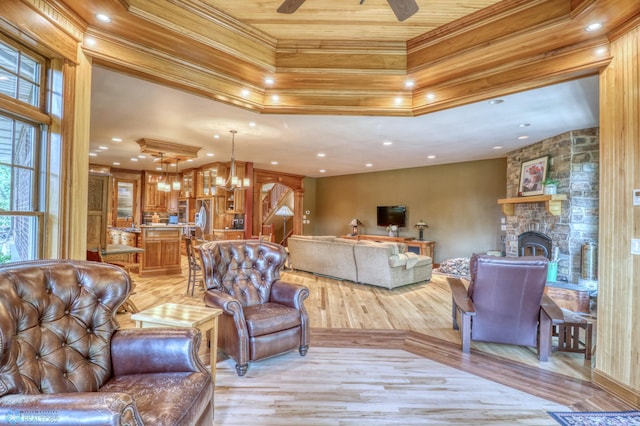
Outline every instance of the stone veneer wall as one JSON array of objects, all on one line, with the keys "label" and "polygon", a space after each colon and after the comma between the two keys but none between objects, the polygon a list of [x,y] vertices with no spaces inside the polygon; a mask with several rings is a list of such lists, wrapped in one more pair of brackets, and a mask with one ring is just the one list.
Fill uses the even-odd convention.
[{"label": "stone veneer wall", "polygon": [[547,176],[558,180],[558,194],[567,194],[568,200],[562,202],[562,214],[558,216],[548,215],[542,203],[515,204],[514,215],[506,217],[505,248],[506,256],[517,256],[517,236],[524,232],[533,230],[549,235],[558,251],[558,281],[577,283],[581,276],[581,259],[582,245],[587,242],[598,243],[599,203],[599,128],[592,128],[568,132],[509,153],[507,159],[507,198],[517,197],[522,162],[544,156],[549,156],[549,166]]}]

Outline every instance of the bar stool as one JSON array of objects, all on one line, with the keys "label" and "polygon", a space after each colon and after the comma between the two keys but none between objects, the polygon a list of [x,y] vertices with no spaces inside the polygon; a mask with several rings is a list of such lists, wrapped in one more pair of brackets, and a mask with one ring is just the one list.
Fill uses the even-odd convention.
[{"label": "bar stool", "polygon": [[188,262],[189,269],[187,290],[187,294],[189,293],[189,289],[191,289],[191,296],[193,296],[196,282],[200,281],[204,290],[204,280],[201,267],[195,255],[193,247],[193,243],[191,238],[185,238],[185,246]]}]

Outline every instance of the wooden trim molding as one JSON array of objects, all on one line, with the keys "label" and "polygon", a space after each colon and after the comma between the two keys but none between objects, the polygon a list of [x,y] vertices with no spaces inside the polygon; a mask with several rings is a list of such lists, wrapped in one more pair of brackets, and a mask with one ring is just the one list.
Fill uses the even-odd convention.
[{"label": "wooden trim molding", "polygon": [[611,394],[630,404],[635,407],[640,407],[640,392],[629,387],[619,382],[598,369],[594,369],[592,379],[593,383],[597,385]]}]

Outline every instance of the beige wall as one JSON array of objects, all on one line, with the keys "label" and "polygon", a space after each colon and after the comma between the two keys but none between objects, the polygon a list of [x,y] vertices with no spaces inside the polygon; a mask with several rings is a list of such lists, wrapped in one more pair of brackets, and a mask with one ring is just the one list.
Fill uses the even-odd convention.
[{"label": "beige wall", "polygon": [[355,217],[361,221],[360,234],[386,234],[385,228],[376,226],[376,205],[405,205],[407,209],[407,228],[400,228],[400,236],[418,237],[418,231],[413,225],[422,218],[429,226],[425,231],[425,239],[436,241],[434,262],[438,263],[449,258],[470,256],[472,252],[500,249],[500,220],[502,215],[496,199],[505,198],[506,186],[506,158],[379,172],[340,176],[317,179],[313,230],[316,235],[343,235],[352,232],[348,222]]}]

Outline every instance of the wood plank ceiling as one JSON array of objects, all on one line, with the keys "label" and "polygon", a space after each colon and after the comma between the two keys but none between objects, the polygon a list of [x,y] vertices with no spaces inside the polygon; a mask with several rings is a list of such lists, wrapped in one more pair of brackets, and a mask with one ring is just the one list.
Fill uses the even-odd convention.
[{"label": "wood plank ceiling", "polygon": [[[58,11],[82,28],[85,35],[83,46],[95,63],[241,107],[265,113],[334,114],[407,116],[420,115],[493,97],[544,86],[595,73],[610,60],[608,48],[609,40],[621,26],[640,15],[640,3],[635,0],[480,0],[464,2],[441,0],[419,0],[419,13],[399,23],[385,0],[367,0],[362,4],[356,0],[307,0],[293,15],[277,14],[281,0],[250,1],[246,0],[96,0],[92,1],[58,0]],[[601,31],[585,32],[585,27],[596,20],[604,25]],[[99,22],[96,13],[107,13],[112,19],[110,23]]]}]

